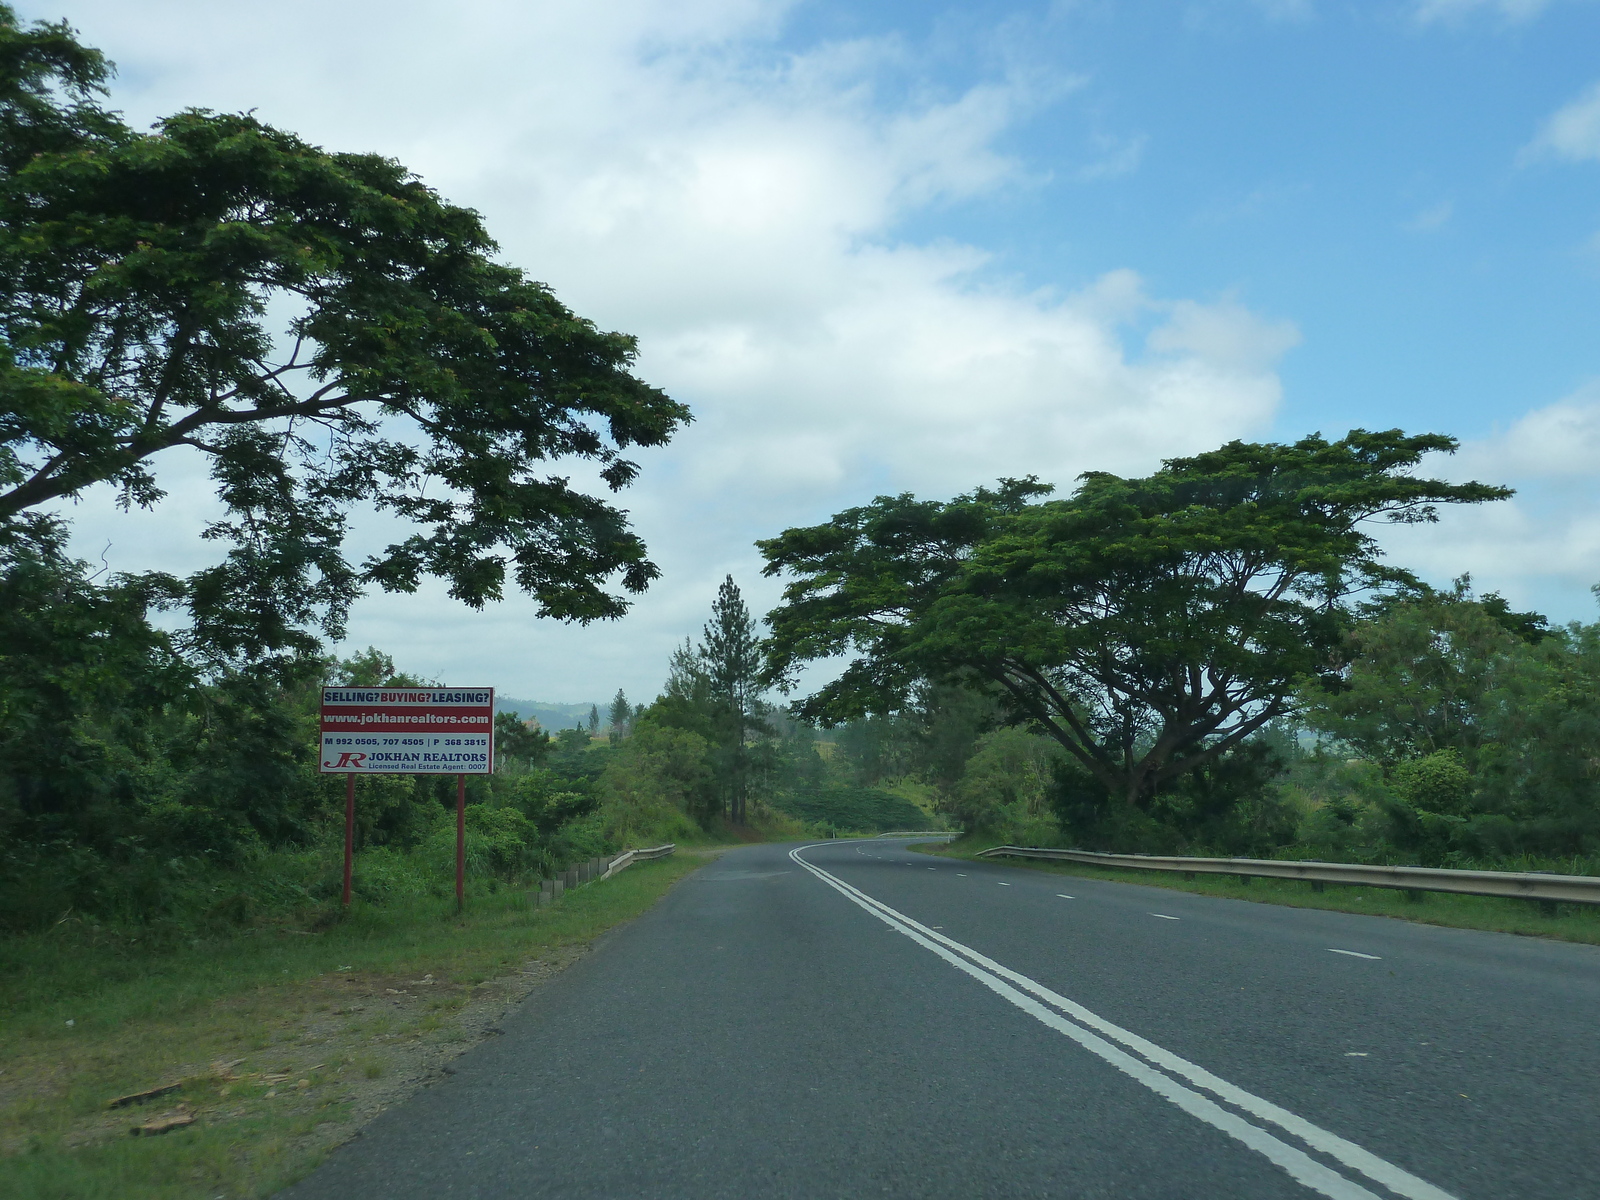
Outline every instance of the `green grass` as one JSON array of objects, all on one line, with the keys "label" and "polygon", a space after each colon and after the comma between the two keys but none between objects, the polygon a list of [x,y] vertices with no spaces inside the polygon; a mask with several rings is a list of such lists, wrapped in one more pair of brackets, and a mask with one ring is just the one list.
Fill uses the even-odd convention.
[{"label": "green grass", "polygon": [[[461,917],[451,901],[417,898],[379,906],[357,904],[348,917],[317,931],[264,929],[158,949],[68,923],[44,934],[0,940],[0,1013],[4,1013],[0,1081],[0,1139],[6,1195],[14,1200],[64,1200],[115,1195],[120,1199],[266,1196],[308,1171],[359,1120],[375,1088],[392,1087],[396,1073],[414,1073],[421,1054],[448,1055],[466,1047],[477,1035],[458,1025],[501,981],[538,962],[557,964],[605,929],[640,914],[706,857],[688,854],[639,864],[540,909],[518,890],[471,897]],[[129,1137],[129,1127],[180,1102],[190,1105],[197,1123],[158,1137]],[[182,1079],[183,1090],[145,1106],[106,1112],[107,1099]]]},{"label": "green grass", "polygon": [[[1050,861],[999,858],[983,860],[1052,874],[1111,881],[1263,903],[1376,915],[1457,928],[1502,932],[1600,945],[1600,906],[1559,904],[1553,914],[1530,900],[1421,892],[1415,893],[1366,886],[1327,884],[1323,892],[1313,892],[1310,882],[1257,877],[1247,884],[1232,876],[1199,875],[1188,881],[1179,873]],[[993,842],[964,838],[947,847],[925,844],[914,847],[920,852],[972,860]]]}]

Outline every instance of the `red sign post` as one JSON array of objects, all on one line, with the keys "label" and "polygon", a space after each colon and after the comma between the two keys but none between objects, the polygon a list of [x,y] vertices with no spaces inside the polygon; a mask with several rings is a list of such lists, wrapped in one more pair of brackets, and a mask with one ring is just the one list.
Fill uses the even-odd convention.
[{"label": "red sign post", "polygon": [[367,774],[399,774],[454,775],[458,776],[456,890],[459,908],[464,900],[464,816],[466,775],[493,773],[493,688],[387,688],[329,687],[322,689],[320,771],[347,776],[343,895],[344,906],[350,905],[356,775]]}]

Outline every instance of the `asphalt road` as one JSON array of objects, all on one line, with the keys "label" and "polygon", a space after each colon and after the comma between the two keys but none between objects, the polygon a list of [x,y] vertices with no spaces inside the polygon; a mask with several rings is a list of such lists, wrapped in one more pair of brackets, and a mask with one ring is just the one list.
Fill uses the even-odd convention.
[{"label": "asphalt road", "polygon": [[617,931],[504,1022],[505,1034],[457,1061],[458,1073],[383,1116],[286,1196],[292,1200],[409,1200],[413,1198],[1102,1197],[1180,1200],[1293,1197],[1524,1200],[1600,1198],[1600,949],[1291,908],[931,858],[894,843],[849,841],[736,850],[684,880],[650,913]]}]

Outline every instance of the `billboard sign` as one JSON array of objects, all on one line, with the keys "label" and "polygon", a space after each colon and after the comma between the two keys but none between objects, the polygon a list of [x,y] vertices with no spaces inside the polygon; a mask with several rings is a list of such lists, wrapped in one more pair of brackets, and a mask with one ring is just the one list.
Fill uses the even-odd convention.
[{"label": "billboard sign", "polygon": [[350,775],[395,773],[453,775],[493,773],[494,688],[390,688],[324,687],[322,696],[319,770]]}]

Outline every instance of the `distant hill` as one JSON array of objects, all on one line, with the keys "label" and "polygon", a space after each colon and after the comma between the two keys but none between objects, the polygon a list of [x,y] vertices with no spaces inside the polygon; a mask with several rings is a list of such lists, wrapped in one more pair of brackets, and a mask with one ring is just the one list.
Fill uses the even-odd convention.
[{"label": "distant hill", "polygon": [[495,704],[496,712],[513,712],[520,720],[536,719],[542,728],[551,733],[571,728],[580,723],[586,724],[592,706],[600,709],[602,725],[606,722],[606,705],[594,705],[590,703],[568,704],[523,700],[507,697],[497,697]]}]

